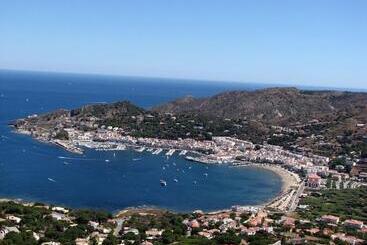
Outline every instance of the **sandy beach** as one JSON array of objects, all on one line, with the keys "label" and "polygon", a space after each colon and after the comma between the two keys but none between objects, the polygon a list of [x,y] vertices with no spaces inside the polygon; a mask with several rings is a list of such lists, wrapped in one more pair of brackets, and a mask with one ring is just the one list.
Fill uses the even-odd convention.
[{"label": "sandy beach", "polygon": [[299,182],[301,181],[298,175],[291,172],[277,165],[261,164],[253,164],[253,166],[254,166],[272,171],[281,177],[282,183],[282,193],[283,193],[287,191],[292,187],[298,186]]},{"label": "sandy beach", "polygon": [[288,191],[291,187],[296,187],[301,181],[300,177],[298,175],[287,170],[278,165],[268,164],[263,164],[247,162],[243,164],[237,164],[234,166],[239,167],[255,167],[265,169],[273,172],[279,176],[281,177],[282,183],[281,194]]}]

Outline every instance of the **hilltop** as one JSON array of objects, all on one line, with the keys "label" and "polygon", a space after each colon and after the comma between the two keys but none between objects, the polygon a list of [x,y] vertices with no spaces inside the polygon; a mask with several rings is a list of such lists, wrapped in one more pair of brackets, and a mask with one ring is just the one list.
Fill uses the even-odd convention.
[{"label": "hilltop", "polygon": [[194,113],[214,117],[218,117],[234,119],[240,119],[255,120],[264,124],[273,125],[288,126],[292,123],[306,123],[313,119],[321,120],[344,115],[345,117],[360,116],[367,113],[367,93],[338,92],[334,91],[302,91],[295,88],[270,88],[256,91],[234,91],[221,93],[208,98],[200,98],[186,97],[154,108],[154,111],[162,113]]}]

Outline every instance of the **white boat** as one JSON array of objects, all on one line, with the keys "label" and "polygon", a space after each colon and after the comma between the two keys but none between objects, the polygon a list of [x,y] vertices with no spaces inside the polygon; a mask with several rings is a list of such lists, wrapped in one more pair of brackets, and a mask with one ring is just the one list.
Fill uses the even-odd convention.
[{"label": "white boat", "polygon": [[160,185],[163,186],[167,186],[167,182],[164,180],[160,180]]},{"label": "white boat", "polygon": [[188,150],[183,150],[178,154],[181,155],[186,155],[187,151]]},{"label": "white boat", "polygon": [[134,150],[138,151],[136,152],[142,152],[147,148],[144,147],[142,147]]},{"label": "white boat", "polygon": [[166,154],[166,156],[172,156],[174,154],[175,150],[176,149],[170,149]]},{"label": "white boat", "polygon": [[177,179],[173,179],[175,180],[173,181],[177,183],[179,181]]},{"label": "white boat", "polygon": [[54,179],[50,178],[47,179],[52,182],[56,182]]},{"label": "white boat", "polygon": [[110,160],[108,159],[106,159],[105,162],[110,162]]},{"label": "white boat", "polygon": [[119,144],[116,148],[116,150],[126,150],[126,146],[125,145],[121,145]]},{"label": "white boat", "polygon": [[158,149],[157,150],[152,153],[156,155],[157,155],[161,153],[163,150],[160,148]]}]

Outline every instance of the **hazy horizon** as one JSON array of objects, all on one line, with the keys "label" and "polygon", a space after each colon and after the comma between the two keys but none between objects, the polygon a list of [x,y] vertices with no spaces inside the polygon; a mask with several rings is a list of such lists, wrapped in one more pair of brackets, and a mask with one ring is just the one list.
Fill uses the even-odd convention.
[{"label": "hazy horizon", "polygon": [[116,80],[127,78],[134,78],[146,80],[159,80],[168,81],[183,82],[204,83],[223,84],[223,85],[227,84],[229,85],[238,84],[247,85],[245,84],[263,85],[262,89],[271,88],[281,87],[287,88],[287,87],[291,88],[293,87],[302,90],[324,90],[337,91],[360,92],[367,92],[367,88],[340,87],[324,86],[306,85],[294,83],[284,83],[280,82],[274,83],[259,82],[247,81],[238,81],[212,80],[189,78],[161,77],[144,76],[134,75],[108,74],[94,73],[66,72],[52,71],[30,70],[4,69],[0,68],[0,76],[1,72],[20,73],[34,73],[46,75],[47,74],[78,76],[93,77],[101,77],[99,78],[108,77],[112,77],[118,79]]},{"label": "hazy horizon", "polygon": [[0,43],[0,69],[25,70],[112,75],[188,79],[215,81],[229,81],[308,86],[340,88],[367,89],[367,45],[366,14],[367,2],[339,0],[313,1],[302,0],[298,1],[197,1],[161,1],[120,1],[112,0],[108,2],[90,1],[62,2],[33,0],[25,1],[4,0],[0,5],[0,29],[2,36]]}]

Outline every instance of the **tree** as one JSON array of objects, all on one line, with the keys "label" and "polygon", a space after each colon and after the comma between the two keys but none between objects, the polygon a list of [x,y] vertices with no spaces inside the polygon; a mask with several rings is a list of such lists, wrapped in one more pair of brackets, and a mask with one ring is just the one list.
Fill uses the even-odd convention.
[{"label": "tree", "polygon": [[110,233],[104,241],[103,241],[102,245],[117,245],[118,243],[117,238],[111,234]]},{"label": "tree", "polygon": [[63,129],[62,129],[60,130],[59,130],[55,136],[56,139],[64,140],[68,140],[69,138],[68,132]]},{"label": "tree", "polygon": [[214,238],[217,243],[222,244],[239,244],[241,242],[241,238],[235,234],[236,233],[232,230],[230,230],[225,233],[221,233],[219,234]]},{"label": "tree", "polygon": [[162,239],[163,243],[168,244],[169,244],[175,241],[175,239],[174,235],[172,231],[165,230],[162,234]]},{"label": "tree", "polygon": [[138,237],[132,232],[129,232],[127,233],[123,236],[124,241],[125,240],[135,240],[133,241],[137,240]]},{"label": "tree", "polygon": [[361,151],[361,158],[367,158],[367,143],[363,143],[361,147],[362,148]]},{"label": "tree", "polygon": [[2,245],[16,245],[20,244],[25,245],[37,245],[37,241],[34,238],[31,232],[23,232],[19,233],[13,232],[9,232],[5,237],[0,243]]}]

